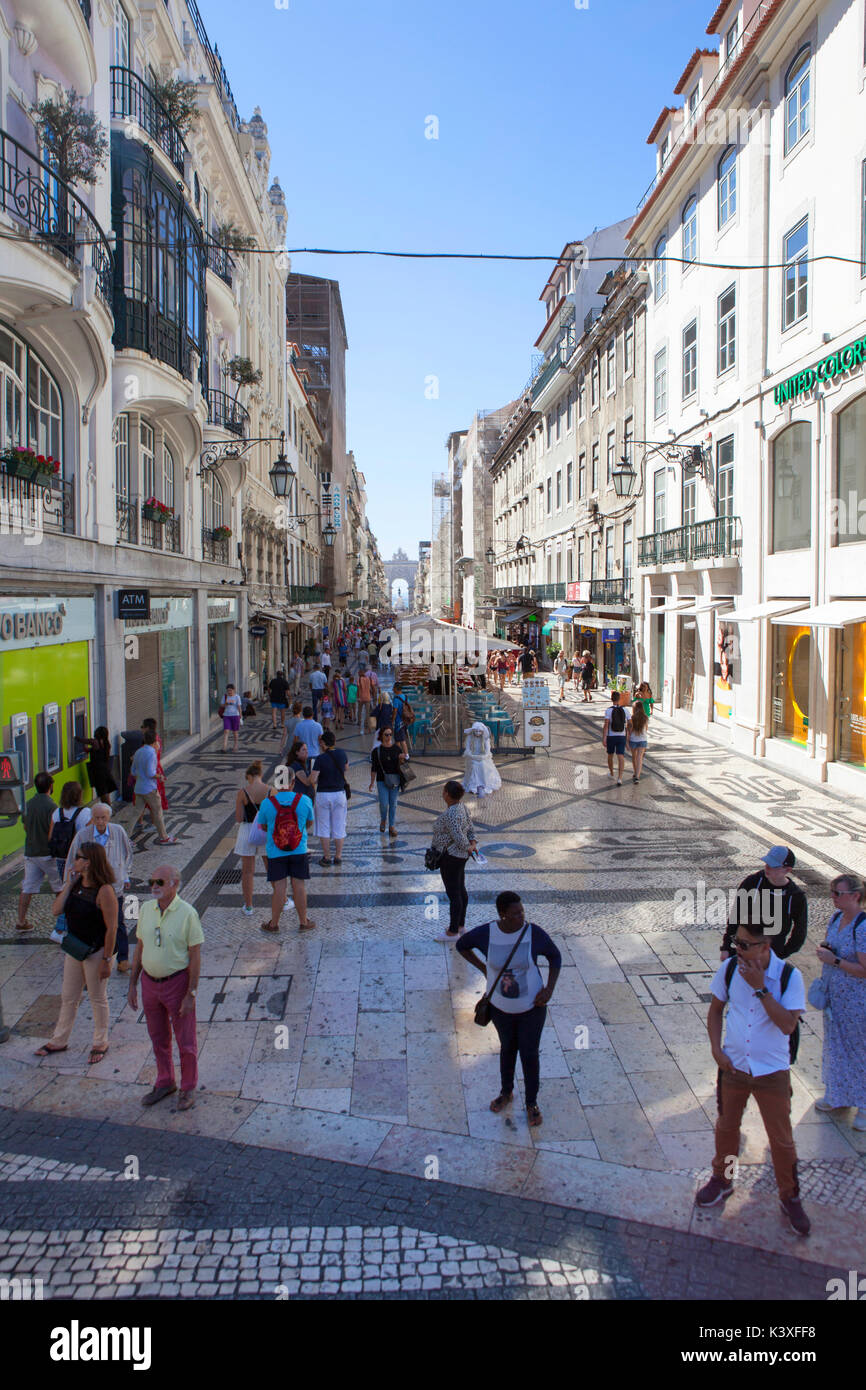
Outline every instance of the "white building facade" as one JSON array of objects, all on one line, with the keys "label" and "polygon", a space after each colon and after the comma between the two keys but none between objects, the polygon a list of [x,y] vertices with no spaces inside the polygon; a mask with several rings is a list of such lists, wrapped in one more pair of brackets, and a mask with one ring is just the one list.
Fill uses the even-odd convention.
[{"label": "white building facade", "polygon": [[[630,248],[650,269],[647,325],[646,448],[639,450],[638,489],[643,521],[638,560],[645,609],[637,656],[667,716],[747,752],[854,794],[866,791],[866,520],[866,247],[866,17],[862,0],[734,0],[718,7],[707,30],[721,39],[719,52],[696,51],[679,82],[684,107],[664,110],[649,137],[657,149],[657,173],[630,231]],[[676,458],[661,447],[666,443],[696,448]]]}]

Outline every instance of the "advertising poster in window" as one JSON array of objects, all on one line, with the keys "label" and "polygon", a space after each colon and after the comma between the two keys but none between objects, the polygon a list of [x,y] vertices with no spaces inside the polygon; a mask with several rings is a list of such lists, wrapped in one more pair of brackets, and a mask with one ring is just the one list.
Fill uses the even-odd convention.
[{"label": "advertising poster in window", "polygon": [[715,625],[714,675],[714,721],[730,724],[733,718],[734,696],[734,686],[739,683],[739,646],[736,625],[716,616]]}]

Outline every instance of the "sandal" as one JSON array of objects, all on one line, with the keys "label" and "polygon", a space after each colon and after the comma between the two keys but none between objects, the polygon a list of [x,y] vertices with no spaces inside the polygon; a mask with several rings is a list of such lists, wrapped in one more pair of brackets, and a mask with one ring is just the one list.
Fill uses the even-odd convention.
[{"label": "sandal", "polygon": [[27,922],[22,923],[20,922],[16,922],[15,929],[20,932],[30,931],[34,929],[34,924]]},{"label": "sandal", "polygon": [[494,1113],[499,1113],[504,1107],[512,1102],[513,1098],[513,1093],[500,1093],[490,1104],[490,1110]]},{"label": "sandal", "polygon": [[41,1057],[57,1053],[65,1052],[69,1048],[67,1046],[59,1047],[53,1047],[48,1044],[45,1044],[37,1050],[35,1054],[37,1057]]},{"label": "sandal", "polygon": [[542,1115],[537,1103],[526,1107],[527,1111],[528,1121],[530,1127],[536,1127],[542,1125]]},{"label": "sandal", "polygon": [[332,862],[330,858],[324,858],[324,857],[318,861],[321,866],[326,867],[330,866]]},{"label": "sandal", "polygon": [[334,866],[340,866],[342,863],[342,857],[338,858],[334,858],[332,862]]},{"label": "sandal", "polygon": [[99,1049],[97,1048],[93,1048],[90,1053],[88,1060],[88,1065],[93,1065],[99,1063],[105,1056],[107,1054],[108,1048]]}]

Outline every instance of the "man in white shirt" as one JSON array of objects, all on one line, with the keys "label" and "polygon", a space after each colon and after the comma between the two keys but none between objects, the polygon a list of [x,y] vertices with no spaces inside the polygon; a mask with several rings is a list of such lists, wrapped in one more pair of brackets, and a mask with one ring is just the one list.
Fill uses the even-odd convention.
[{"label": "man in white shirt", "polygon": [[315,669],[310,673],[309,680],[311,692],[313,719],[317,717],[318,708],[328,681],[327,674],[317,665]]},{"label": "man in white shirt", "polygon": [[[724,961],[712,979],[712,1000],[706,1021],[713,1055],[718,1066],[716,1144],[712,1178],[696,1195],[697,1206],[710,1207],[730,1197],[738,1165],[741,1119],[750,1095],[754,1095],[767,1133],[782,1210],[796,1234],[808,1236],[811,1224],[800,1203],[796,1153],[791,1124],[790,1039],[807,1004],[801,972],[771,951],[771,939],[761,924],[738,925],[732,940],[737,959]],[[726,1001],[728,1010],[723,1048],[722,1024]]]}]

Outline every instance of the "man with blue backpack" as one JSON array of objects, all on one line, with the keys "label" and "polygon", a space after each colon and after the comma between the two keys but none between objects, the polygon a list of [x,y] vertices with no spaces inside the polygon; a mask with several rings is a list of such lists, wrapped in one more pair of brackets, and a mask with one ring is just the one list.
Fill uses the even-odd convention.
[{"label": "man with blue backpack", "polygon": [[[715,1153],[710,1181],[695,1195],[698,1207],[711,1207],[731,1196],[737,1171],[742,1116],[750,1096],[754,1096],[766,1130],[783,1213],[796,1235],[808,1236],[811,1224],[800,1203],[796,1151],[792,1132],[790,1068],[797,1054],[800,1015],[806,1010],[805,988],[800,971],[773,952],[771,932],[759,922],[737,925],[731,941],[736,956],[721,963],[713,979],[707,1025],[713,1057],[718,1067],[717,1090],[718,1117],[715,1132]],[[727,1004],[724,1047],[722,1043],[722,1024]]]}]

